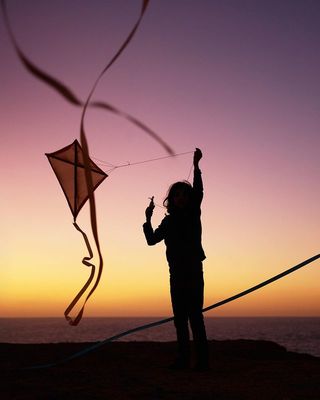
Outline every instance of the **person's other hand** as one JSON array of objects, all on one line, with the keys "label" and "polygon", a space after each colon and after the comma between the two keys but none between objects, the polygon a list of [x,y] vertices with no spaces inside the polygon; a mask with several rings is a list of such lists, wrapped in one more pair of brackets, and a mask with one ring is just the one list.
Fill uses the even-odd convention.
[{"label": "person's other hand", "polygon": [[152,196],[150,200],[149,206],[146,208],[145,213],[146,218],[149,223],[151,220],[152,214],[153,216],[153,211],[155,207],[154,202],[154,196]]}]

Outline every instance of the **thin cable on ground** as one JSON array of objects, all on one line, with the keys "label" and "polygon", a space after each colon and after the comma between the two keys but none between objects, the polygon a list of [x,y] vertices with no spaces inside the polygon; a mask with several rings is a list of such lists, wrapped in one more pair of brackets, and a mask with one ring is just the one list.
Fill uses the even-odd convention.
[{"label": "thin cable on ground", "polygon": [[[150,323],[134,328],[128,330],[118,334],[105,339],[104,341],[97,342],[90,346],[59,361],[51,363],[22,368],[22,370],[34,370],[48,368],[63,364],[77,358],[85,355],[101,347],[107,343],[111,342],[133,333],[158,326],[162,325],[169,322],[173,321],[173,316],[168,318],[164,319]],[[201,311],[206,312],[210,310],[221,306],[225,304],[233,301],[265,286],[288,275],[297,270],[315,261],[320,257],[320,253],[300,263],[295,266],[290,268],[283,272],[274,276],[273,277],[237,294],[219,302],[212,304]]]}]

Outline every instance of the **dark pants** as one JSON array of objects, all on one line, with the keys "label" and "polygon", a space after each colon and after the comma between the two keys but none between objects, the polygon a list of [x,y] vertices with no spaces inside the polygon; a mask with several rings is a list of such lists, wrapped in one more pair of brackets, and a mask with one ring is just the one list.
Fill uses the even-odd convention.
[{"label": "dark pants", "polygon": [[178,346],[178,361],[185,363],[189,363],[190,357],[189,330],[188,325],[188,321],[190,322],[195,348],[196,364],[208,365],[208,353],[206,332],[202,313],[204,292],[204,285],[202,269],[191,276],[185,277],[178,277],[171,274],[170,279],[170,289],[172,305],[174,316],[174,322],[176,330]]}]

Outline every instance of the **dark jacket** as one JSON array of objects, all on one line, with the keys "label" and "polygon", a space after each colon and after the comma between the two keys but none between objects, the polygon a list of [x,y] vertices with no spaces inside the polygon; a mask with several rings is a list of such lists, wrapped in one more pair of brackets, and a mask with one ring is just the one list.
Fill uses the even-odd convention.
[{"label": "dark jacket", "polygon": [[169,265],[171,274],[186,273],[201,269],[202,272],[202,266],[201,262],[206,258],[201,242],[202,229],[201,224],[201,204],[203,197],[203,187],[200,168],[194,168],[193,195],[191,203],[185,210],[176,210],[170,214],[165,216],[158,228],[157,227],[154,231],[150,222],[146,222],[143,226],[144,232],[148,245],[154,245],[164,239],[166,246],[166,255]]}]

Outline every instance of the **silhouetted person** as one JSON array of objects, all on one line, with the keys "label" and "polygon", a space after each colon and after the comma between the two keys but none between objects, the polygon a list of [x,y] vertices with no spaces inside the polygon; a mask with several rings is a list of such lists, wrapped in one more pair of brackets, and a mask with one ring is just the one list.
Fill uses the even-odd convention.
[{"label": "silhouetted person", "polygon": [[170,276],[170,292],[178,345],[178,356],[172,367],[176,369],[188,368],[190,364],[190,351],[188,321],[190,321],[195,346],[196,362],[195,368],[201,370],[208,369],[208,354],[206,332],[202,313],[204,286],[202,261],[206,258],[201,243],[201,204],[203,197],[203,187],[199,162],[202,157],[201,151],[196,149],[193,160],[194,170],[193,187],[188,181],[176,182],[170,187],[166,198],[163,203],[167,210],[167,214],[157,229],[153,230],[151,222],[154,206],[153,197],[145,212],[146,218],[143,228],[148,245],[154,245],[164,239],[166,246],[166,255],[169,266]]}]

